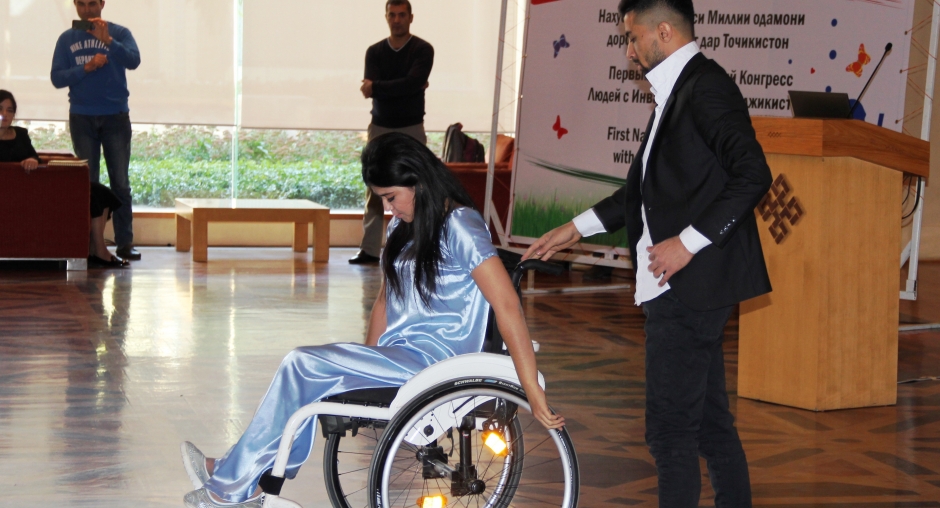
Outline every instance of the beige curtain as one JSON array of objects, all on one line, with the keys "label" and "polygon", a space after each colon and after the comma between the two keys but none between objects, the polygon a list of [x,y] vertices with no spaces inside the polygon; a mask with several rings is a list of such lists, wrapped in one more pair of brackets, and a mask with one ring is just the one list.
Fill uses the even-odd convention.
[{"label": "beige curtain", "polygon": [[[233,36],[233,0],[107,0],[101,17],[131,29],[141,51],[142,62],[138,70],[127,72],[130,95],[131,118],[136,123],[149,123],[231,125],[234,119]],[[14,92],[19,106],[17,118],[39,120],[66,120],[68,116],[68,89],[56,90],[50,82],[50,68],[56,40],[77,16],[72,0],[0,0],[0,87]]]},{"label": "beige curtain", "polygon": [[[243,126],[261,128],[365,129],[370,121],[371,101],[363,98],[359,91],[363,73],[365,50],[389,35],[384,18],[384,0],[244,0]],[[468,131],[490,131],[499,19],[500,0],[411,0],[415,17],[411,32],[435,46],[435,59],[426,94],[426,129],[443,131],[450,123],[461,122]]]},{"label": "beige curtain", "polygon": [[[320,129],[365,129],[370,120],[371,102],[359,94],[366,48],[389,35],[384,19],[384,0],[243,0],[244,10],[242,126],[249,128]],[[134,123],[232,125],[234,121],[234,0],[107,0],[102,17],[131,29],[141,50],[142,64],[137,70],[128,72],[131,115]],[[426,128],[443,131],[451,123],[462,122],[466,131],[490,131],[500,0],[412,0],[415,18],[411,31],[435,46],[435,62],[426,96]],[[48,77],[56,39],[77,17],[71,0],[0,0],[0,87],[13,91],[20,105],[19,119],[66,120],[68,113],[67,89],[54,90]]]}]

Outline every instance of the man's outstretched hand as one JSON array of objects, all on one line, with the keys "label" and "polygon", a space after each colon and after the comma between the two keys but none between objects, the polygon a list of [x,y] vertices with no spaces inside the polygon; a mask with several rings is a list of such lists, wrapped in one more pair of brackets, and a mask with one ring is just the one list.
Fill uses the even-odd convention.
[{"label": "man's outstretched hand", "polygon": [[529,247],[522,257],[523,261],[534,257],[544,261],[549,259],[557,252],[573,245],[579,241],[582,237],[572,221],[552,230],[545,234]]}]

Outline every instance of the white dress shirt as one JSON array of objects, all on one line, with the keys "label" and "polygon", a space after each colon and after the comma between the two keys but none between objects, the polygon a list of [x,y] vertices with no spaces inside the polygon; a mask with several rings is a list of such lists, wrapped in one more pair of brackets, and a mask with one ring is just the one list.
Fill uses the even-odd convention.
[{"label": "white dress shirt", "polygon": [[[642,158],[642,176],[645,177],[649,155],[659,124],[664,106],[672,91],[680,74],[688,63],[700,50],[696,42],[690,42],[664,60],[647,74],[656,105],[654,119],[651,129],[647,134],[647,142]],[[643,233],[637,244],[636,288],[635,297],[636,306],[653,299],[671,288],[668,283],[660,287],[658,280],[649,269],[651,263],[646,249],[653,245],[647,225],[645,208],[641,206],[641,214],[643,225]],[[592,208],[572,220],[581,235],[585,237],[607,231]],[[679,234],[680,242],[694,255],[712,242],[690,225]]]}]

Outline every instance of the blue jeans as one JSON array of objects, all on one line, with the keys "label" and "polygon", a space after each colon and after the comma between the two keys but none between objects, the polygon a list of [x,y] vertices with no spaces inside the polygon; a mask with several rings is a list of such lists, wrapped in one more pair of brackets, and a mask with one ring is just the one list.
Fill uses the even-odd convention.
[{"label": "blue jeans", "polygon": [[671,290],[642,305],[646,320],[646,440],[656,464],[659,486],[659,507],[693,508],[698,506],[701,488],[700,455],[706,459],[711,484],[716,494],[715,505],[720,508],[751,507],[751,493],[747,461],[731,414],[726,390],[722,343],[724,327],[734,307],[728,307],[710,311],[696,311],[684,305]]},{"label": "blue jeans", "polygon": [[133,219],[131,191],[128,174],[131,151],[131,124],[128,113],[119,113],[112,115],[95,116],[70,114],[70,130],[73,147],[77,156],[81,159],[87,159],[91,182],[99,182],[101,153],[103,149],[112,191],[122,203],[121,207],[114,211],[112,219],[115,236],[115,242],[119,248],[133,246]]}]

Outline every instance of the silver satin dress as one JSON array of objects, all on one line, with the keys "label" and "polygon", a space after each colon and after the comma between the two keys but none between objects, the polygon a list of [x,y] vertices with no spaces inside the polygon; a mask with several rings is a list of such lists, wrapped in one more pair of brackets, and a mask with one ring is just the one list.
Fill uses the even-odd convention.
[{"label": "silver satin dress", "polygon": [[[471,276],[471,272],[483,261],[497,254],[480,213],[469,208],[459,208],[450,213],[442,241],[443,262],[439,269],[437,291],[428,308],[420,300],[413,287],[413,261],[398,262],[403,278],[403,298],[399,299],[389,292],[386,299],[387,329],[374,348],[358,343],[344,343],[296,348],[285,357],[251,422],[239,440],[216,464],[214,474],[205,485],[207,489],[229,502],[243,502],[251,497],[262,474],[272,468],[283,430],[290,416],[302,406],[342,392],[359,389],[400,386],[421,370],[441,360],[461,354],[479,352],[482,348],[489,306]],[[313,449],[314,427],[312,418],[300,428],[291,449],[286,476],[292,479]],[[389,232],[400,223],[397,219],[389,227]]]}]

